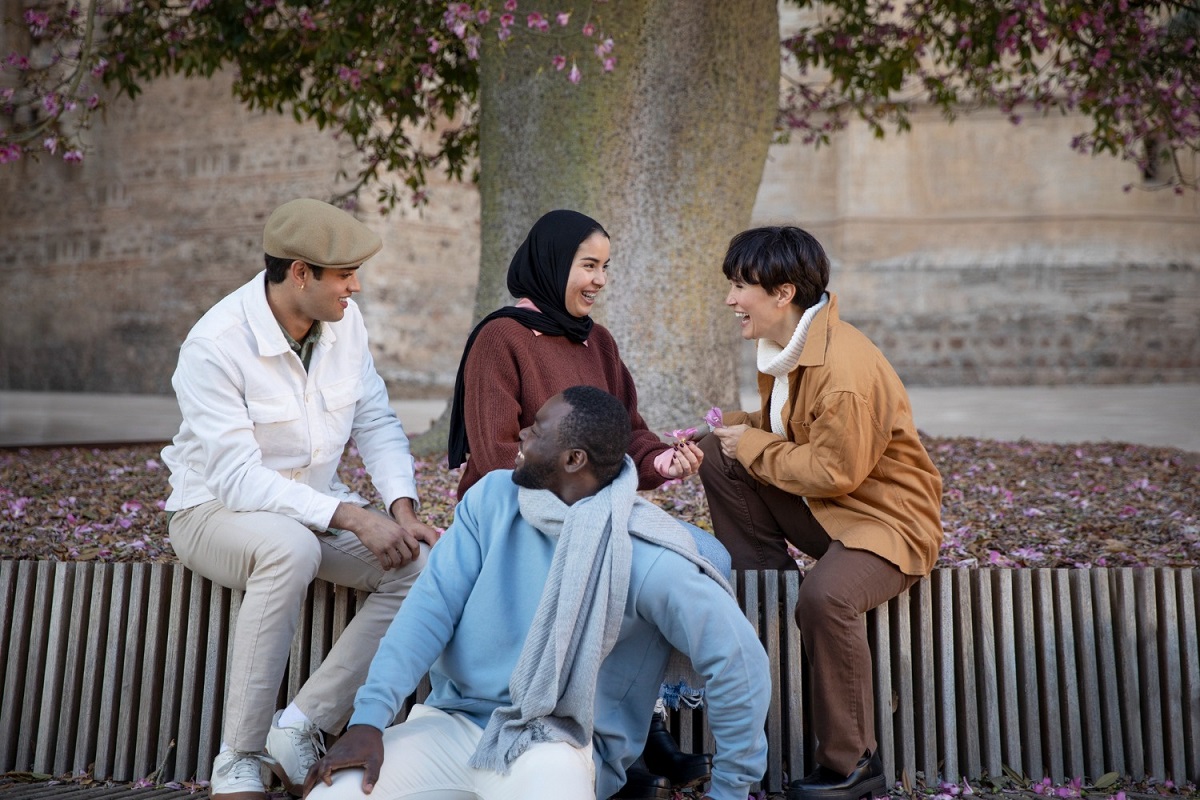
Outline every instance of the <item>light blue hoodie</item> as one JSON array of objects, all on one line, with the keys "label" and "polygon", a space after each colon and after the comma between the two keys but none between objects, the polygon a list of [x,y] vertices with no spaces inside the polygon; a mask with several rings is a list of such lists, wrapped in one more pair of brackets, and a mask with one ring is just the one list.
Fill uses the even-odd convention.
[{"label": "light blue hoodie", "polygon": [[[488,473],[459,503],[454,524],[444,533],[381,643],[363,687],[358,691],[351,723],[386,728],[427,671],[433,688],[425,704],[466,716],[483,728],[495,708],[510,704],[509,682],[542,593],[557,541],[529,525],[519,514],[518,492],[509,470]],[[766,767],[765,721],[770,697],[770,679],[766,654],[738,605],[724,590],[683,557],[634,536],[629,594],[617,643],[599,670],[593,742],[597,769],[597,797],[608,798],[623,785],[626,768],[639,756],[645,743],[649,711],[656,700],[672,646],[689,655],[698,674],[706,679],[706,714],[717,746],[710,795],[714,800],[745,800],[751,783],[761,779]]]}]

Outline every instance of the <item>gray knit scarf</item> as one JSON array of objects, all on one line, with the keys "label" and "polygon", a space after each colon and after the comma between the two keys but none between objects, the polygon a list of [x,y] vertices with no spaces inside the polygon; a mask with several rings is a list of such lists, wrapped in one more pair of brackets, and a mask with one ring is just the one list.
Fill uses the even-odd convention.
[{"label": "gray knit scarf", "polygon": [[618,638],[628,592],[632,559],[631,534],[687,557],[732,595],[727,581],[698,553],[691,535],[665,512],[637,495],[638,472],[628,455],[617,479],[596,494],[568,506],[550,491],[520,488],[518,498],[522,517],[541,532],[558,540],[544,590],[510,682],[511,706],[495,708],[469,765],[508,775],[512,764],[531,744],[562,740],[580,749],[591,742],[598,670]]}]

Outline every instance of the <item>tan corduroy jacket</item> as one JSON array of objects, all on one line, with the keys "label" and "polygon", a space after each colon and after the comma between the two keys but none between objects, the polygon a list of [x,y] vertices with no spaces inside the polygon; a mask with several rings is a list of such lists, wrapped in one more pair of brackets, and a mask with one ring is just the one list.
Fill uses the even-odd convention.
[{"label": "tan corduroy jacket", "polygon": [[759,372],[758,380],[762,406],[756,413],[738,412],[725,414],[725,425],[745,423],[752,426],[739,441],[736,458],[756,479],[807,499],[814,514],[831,538],[853,549],[863,549],[880,555],[908,575],[926,575],[934,568],[943,534],[940,519],[942,480],[918,437],[907,393],[898,376],[878,348],[856,328],[839,320],[836,297],[831,292],[829,303],[814,316],[797,368],[789,374],[790,390],[784,417],[786,438],[773,434],[767,415],[774,377]]}]

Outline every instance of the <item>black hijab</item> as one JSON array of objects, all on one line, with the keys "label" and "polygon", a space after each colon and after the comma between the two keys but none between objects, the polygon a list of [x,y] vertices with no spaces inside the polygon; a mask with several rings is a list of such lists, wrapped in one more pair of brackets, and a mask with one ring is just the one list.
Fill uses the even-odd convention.
[{"label": "black hijab", "polygon": [[457,372],[451,411],[448,445],[448,465],[453,468],[463,465],[469,452],[464,411],[465,397],[464,374],[468,355],[479,333],[490,321],[500,318],[513,318],[529,329],[545,334],[563,336],[577,343],[585,342],[594,324],[590,316],[574,317],[565,307],[565,291],[574,256],[582,242],[596,232],[607,234],[599,223],[587,216],[571,210],[555,210],[544,215],[535,223],[511,260],[507,277],[507,289],[514,298],[529,298],[541,312],[507,305],[489,314],[475,326],[467,339]]}]

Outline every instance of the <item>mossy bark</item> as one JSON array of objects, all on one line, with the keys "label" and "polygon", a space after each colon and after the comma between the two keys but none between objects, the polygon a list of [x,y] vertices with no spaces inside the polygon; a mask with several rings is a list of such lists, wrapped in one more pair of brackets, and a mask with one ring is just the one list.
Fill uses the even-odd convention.
[{"label": "mossy bark", "polygon": [[[655,429],[696,424],[707,407],[737,405],[737,335],[732,315],[722,307],[726,284],[719,266],[730,237],[748,225],[773,131],[779,82],[778,11],[772,0],[616,0],[608,3],[576,3],[575,15],[591,12],[598,28],[616,40],[617,69],[604,75],[592,51],[597,38],[515,35],[502,50],[496,41],[486,43],[482,59],[480,172],[482,248],[476,319],[512,299],[504,287],[509,258],[531,225],[542,213],[555,208],[573,208],[597,218],[612,236],[612,268],[596,319],[611,328],[638,386],[640,409]],[[575,86],[551,66],[551,56],[562,53],[579,64],[584,78]],[[543,14],[571,8],[569,0],[539,4]]]}]

